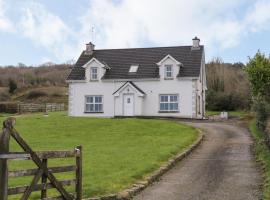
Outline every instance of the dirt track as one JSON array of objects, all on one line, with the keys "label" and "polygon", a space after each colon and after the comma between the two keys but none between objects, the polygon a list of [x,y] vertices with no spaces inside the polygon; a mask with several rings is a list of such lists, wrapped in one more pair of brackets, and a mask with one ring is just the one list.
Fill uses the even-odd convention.
[{"label": "dirt track", "polygon": [[251,151],[252,141],[246,129],[231,125],[219,123],[190,123],[192,125],[203,129],[206,137],[201,146],[197,149],[185,160],[177,164],[174,168],[164,175],[160,181],[155,183],[133,199],[135,200],[209,200],[251,200],[262,199],[262,194],[260,186],[262,181],[260,173]]}]

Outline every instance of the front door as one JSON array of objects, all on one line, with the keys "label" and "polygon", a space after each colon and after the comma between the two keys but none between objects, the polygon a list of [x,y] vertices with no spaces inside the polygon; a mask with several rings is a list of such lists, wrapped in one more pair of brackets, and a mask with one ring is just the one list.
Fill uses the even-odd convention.
[{"label": "front door", "polygon": [[133,116],[134,114],[134,95],[130,94],[124,94],[124,100],[123,98],[124,104],[124,116]]}]

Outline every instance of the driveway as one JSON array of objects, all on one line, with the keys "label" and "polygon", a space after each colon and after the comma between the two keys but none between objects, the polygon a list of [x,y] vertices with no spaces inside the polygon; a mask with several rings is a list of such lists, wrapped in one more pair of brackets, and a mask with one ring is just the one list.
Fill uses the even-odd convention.
[{"label": "driveway", "polygon": [[160,181],[147,188],[134,198],[134,200],[220,200],[251,200],[262,199],[262,192],[260,187],[262,180],[259,170],[251,151],[252,140],[247,129],[233,125],[220,123],[192,123],[187,124],[203,129],[206,137],[202,144],[190,155],[162,177]]}]

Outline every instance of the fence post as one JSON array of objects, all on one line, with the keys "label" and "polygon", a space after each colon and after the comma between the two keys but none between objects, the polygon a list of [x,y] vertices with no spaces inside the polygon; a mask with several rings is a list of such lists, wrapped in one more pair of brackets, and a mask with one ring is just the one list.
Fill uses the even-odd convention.
[{"label": "fence post", "polygon": [[82,198],[82,146],[78,146],[75,148],[76,154],[76,200],[81,200]]},{"label": "fence post", "polygon": [[[4,154],[9,153],[9,149],[10,133],[11,130],[15,124],[15,118],[8,118],[3,124],[3,131],[0,135],[0,154]],[[0,159],[0,199],[3,200],[7,200],[8,198],[8,170],[7,159]]]},{"label": "fence post", "polygon": [[[42,188],[41,193],[41,199],[43,199],[47,198],[47,193],[46,186],[44,190],[44,188]],[[42,181],[42,184],[46,185],[47,181],[47,177],[46,174],[43,173],[41,183]],[[42,162],[45,168],[46,167],[47,169],[47,162],[48,164],[47,159],[42,159]]]}]

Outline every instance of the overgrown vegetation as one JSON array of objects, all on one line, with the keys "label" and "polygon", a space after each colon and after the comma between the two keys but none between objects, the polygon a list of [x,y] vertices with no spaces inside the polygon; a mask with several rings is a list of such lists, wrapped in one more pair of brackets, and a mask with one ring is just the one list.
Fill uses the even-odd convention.
[{"label": "overgrown vegetation", "polygon": [[49,63],[35,67],[31,66],[27,66],[23,64],[18,64],[18,66],[9,66],[1,67],[0,65],[0,87],[8,87],[9,81],[10,80],[12,80],[17,84],[18,88],[24,88],[36,86],[62,86],[66,85],[65,80],[72,66],[72,65],[67,63],[65,64],[56,64]]},{"label": "overgrown vegetation", "polygon": [[[132,185],[137,181],[142,179],[148,174],[152,172],[174,155],[182,151],[195,141],[198,136],[197,130],[191,127],[171,121],[143,119],[116,119],[68,117],[65,113],[60,112],[58,113],[50,113],[48,117],[44,117],[42,114],[28,115],[22,115],[17,118],[16,129],[31,146],[35,150],[70,150],[79,145],[83,145],[83,191],[84,197],[89,197],[97,195],[102,195],[117,192]],[[15,161],[10,163],[9,170],[32,168],[35,166],[29,161]],[[32,177],[19,179],[10,179],[10,186],[30,184]],[[49,166],[69,165],[72,163],[59,159],[53,159],[49,161]],[[68,174],[64,173],[57,177],[61,180],[73,178],[75,174]],[[22,151],[13,141],[11,147],[10,151]],[[5,118],[0,116],[0,124]],[[34,193],[34,197],[38,197],[40,193]],[[16,200],[20,197],[14,197]]]},{"label": "overgrown vegetation", "polygon": [[[270,141],[270,136],[269,138],[270,133],[265,132],[267,125],[267,121],[270,116],[270,57],[266,57],[264,53],[263,55],[259,50],[254,57],[249,59],[249,61],[245,69],[247,71],[251,86],[253,98],[254,107],[253,107],[256,112],[257,127],[262,131],[266,133],[265,136],[267,141]],[[269,146],[270,148],[270,142],[269,144],[268,142]]]},{"label": "overgrown vegetation", "polygon": [[207,85],[208,89],[206,99],[206,106],[208,110],[219,111],[249,110],[250,108],[251,97],[248,79],[246,72],[243,70],[245,66],[241,63],[236,63],[232,64],[228,63],[224,63],[220,58],[216,58],[209,62],[206,66]]},{"label": "overgrown vegetation", "polygon": [[254,57],[250,58],[245,69],[247,71],[248,75],[251,85],[253,100],[253,108],[256,113],[256,120],[252,121],[250,128],[251,132],[255,139],[255,150],[258,160],[263,164],[263,168],[265,173],[264,190],[264,199],[270,199],[270,118],[269,120],[270,114],[270,57],[267,57],[259,51],[258,51]]},{"label": "overgrown vegetation", "polygon": [[264,180],[263,190],[264,198],[266,200],[270,200],[270,151],[268,147],[266,145],[264,141],[265,140],[264,133],[259,130],[256,125],[256,120],[253,120],[250,124],[249,128],[250,128],[251,133],[254,138],[255,142],[254,144],[254,148],[257,160],[263,165],[264,175],[265,173]]},{"label": "overgrown vegetation", "polygon": [[11,79],[9,79],[9,93],[12,94],[14,93],[17,88],[17,85],[15,81]]}]

